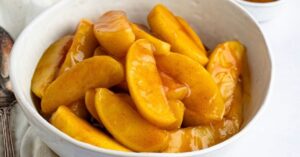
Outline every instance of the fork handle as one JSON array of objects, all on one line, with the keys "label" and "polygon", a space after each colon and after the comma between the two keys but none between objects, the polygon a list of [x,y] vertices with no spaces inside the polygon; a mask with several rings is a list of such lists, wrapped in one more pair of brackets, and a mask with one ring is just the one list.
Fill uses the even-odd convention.
[{"label": "fork handle", "polygon": [[4,145],[4,157],[15,157],[14,145],[11,134],[10,127],[10,122],[9,124],[10,118],[10,112],[13,106],[9,106],[1,108],[0,109],[0,116],[2,128],[3,139]]}]

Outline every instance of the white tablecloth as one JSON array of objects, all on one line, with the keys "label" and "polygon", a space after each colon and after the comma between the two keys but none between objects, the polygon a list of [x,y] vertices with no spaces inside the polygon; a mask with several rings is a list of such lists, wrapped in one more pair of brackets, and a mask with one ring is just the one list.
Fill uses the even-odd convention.
[{"label": "white tablecloth", "polygon": [[[274,66],[274,79],[271,94],[265,110],[256,122],[254,126],[249,130],[247,135],[242,137],[236,142],[230,145],[227,149],[223,149],[216,152],[211,156],[233,157],[237,157],[241,156],[246,157],[261,156],[284,157],[300,157],[300,120],[299,116],[300,108],[300,0],[287,0],[288,3],[286,8],[279,17],[269,22],[261,24],[264,32],[270,43],[273,50],[272,54]],[[0,25],[7,29],[15,39],[25,25],[35,17],[40,12],[58,0],[0,0]],[[12,122],[16,141],[17,155],[21,154],[21,157],[49,157],[54,156],[53,152],[46,147],[30,130],[25,118],[17,106],[13,112]],[[2,152],[2,139],[0,145],[0,155]]]}]

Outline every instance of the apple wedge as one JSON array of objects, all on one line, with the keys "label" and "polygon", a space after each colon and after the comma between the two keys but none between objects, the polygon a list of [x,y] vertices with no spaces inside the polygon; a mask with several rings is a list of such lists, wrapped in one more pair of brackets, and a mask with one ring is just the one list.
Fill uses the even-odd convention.
[{"label": "apple wedge", "polygon": [[188,96],[189,90],[189,88],[185,85],[180,83],[176,80],[163,72],[159,71],[161,72],[159,72],[166,95],[169,100],[181,100]]},{"label": "apple wedge", "polygon": [[224,115],[225,109],[224,103],[222,97],[218,88],[216,84],[210,75],[203,66],[186,56],[176,53],[171,53],[167,56],[156,56],[156,62],[159,69],[172,77],[182,83],[187,85],[190,89],[190,95],[183,99],[183,103],[185,104],[186,109],[194,112],[198,114],[199,123],[189,124],[190,125],[199,125],[208,122],[222,119]]},{"label": "apple wedge", "polygon": [[171,45],[153,36],[145,31],[137,25],[132,23],[131,22],[131,26],[134,33],[136,37],[136,39],[146,39],[150,41],[155,47],[154,55],[165,55],[169,54],[171,49]]},{"label": "apple wedge", "polygon": [[96,91],[96,96],[95,101],[97,112],[101,120],[105,127],[112,135],[116,139],[121,143],[131,149],[135,151],[144,152],[157,152],[162,150],[165,148],[168,141],[168,132],[160,129],[150,123],[141,117],[139,113],[130,106],[123,97],[120,97],[116,95],[109,90],[104,88],[98,88]]},{"label": "apple wedge", "polygon": [[199,63],[203,65],[207,64],[208,60],[205,49],[199,48],[192,38],[190,36],[178,21],[174,15],[164,6],[161,4],[157,4],[151,11],[148,16],[148,22],[153,33],[159,37],[163,40],[171,44],[171,49],[173,52],[180,53],[189,57]]},{"label": "apple wedge", "polygon": [[231,102],[231,106],[229,111],[222,121],[217,122],[213,123],[213,127],[215,128],[217,136],[217,140],[220,142],[225,140],[237,133],[240,129],[243,121],[243,96],[241,87],[241,83],[238,83],[235,90],[233,94],[233,99]]},{"label": "apple wedge", "polygon": [[102,15],[95,24],[94,29],[94,33],[99,43],[112,55],[116,57],[122,57],[126,56],[127,51],[132,43],[135,41],[135,36],[133,32],[128,19],[125,12],[121,11],[109,11]]},{"label": "apple wedge", "polygon": [[[85,104],[87,109],[94,119],[96,119],[99,123],[103,124],[102,123],[98,115],[95,104],[95,96],[96,92],[95,89],[91,89],[87,91],[85,95]],[[130,96],[127,94],[122,93],[119,93],[115,95],[119,97],[123,100],[129,104],[132,108],[136,110],[136,107]]]},{"label": "apple wedge", "polygon": [[207,67],[208,72],[209,72],[214,80],[217,84],[223,98],[225,105],[225,110],[226,108],[225,114],[229,112],[231,103],[233,100],[233,94],[240,78],[240,76],[242,73],[243,66],[245,54],[245,48],[240,42],[236,41],[228,41],[217,46],[210,56],[210,60]]},{"label": "apple wedge", "polygon": [[86,91],[92,88],[101,87],[111,87],[121,82],[124,78],[124,73],[122,65],[117,61],[111,57],[107,56],[96,56],[85,60],[77,64],[71,69],[65,72],[49,85],[41,102],[42,113],[46,114],[50,114],[56,110],[59,106],[64,105],[69,105],[74,102],[84,97]]},{"label": "apple wedge", "polygon": [[73,113],[72,113],[70,109],[64,106],[60,106],[57,110],[52,116],[50,120],[50,123],[58,129],[68,135],[77,140],[96,146],[103,148],[114,150],[129,152],[131,151],[127,148],[123,146],[111,138],[101,131],[97,129],[92,126],[87,122],[83,120],[78,117]]},{"label": "apple wedge", "polygon": [[168,102],[171,109],[174,114],[174,115],[176,119],[177,120],[166,129],[170,130],[175,130],[180,128],[182,124],[184,116],[185,107],[183,103],[179,100],[169,100]]},{"label": "apple wedge", "polygon": [[135,103],[140,114],[146,119],[153,124],[162,128],[166,128],[167,127],[176,121],[176,119],[173,114],[167,100],[163,87],[161,79],[158,72],[153,54],[153,46],[149,40],[143,39],[139,39],[131,46],[128,52],[126,59],[126,76],[130,93]]},{"label": "apple wedge", "polygon": [[31,88],[34,94],[39,97],[42,98],[44,94],[46,89],[53,80],[55,79],[60,67],[62,62],[63,62],[66,55],[72,42],[72,36],[68,35],[56,41],[52,44],[47,49],[44,53],[39,62],[34,73],[31,83]]},{"label": "apple wedge", "polygon": [[98,44],[98,43],[93,33],[93,23],[90,21],[86,19],[82,19],[79,24],[76,31],[74,36],[73,41],[69,50],[61,67],[58,75],[60,75],[71,68],[76,64],[80,62],[89,57],[93,56],[93,53]]},{"label": "apple wedge", "polygon": [[86,91],[85,96],[85,104],[88,111],[94,119],[95,119],[99,122],[101,122],[99,117],[98,116],[95,106],[95,89],[88,89],[90,90]]},{"label": "apple wedge", "polygon": [[170,139],[168,145],[168,147],[162,152],[169,153],[175,153],[188,152],[195,151],[206,148],[215,144],[216,143],[215,138],[214,130],[212,127],[208,126],[199,126],[197,127],[192,127],[179,129],[170,133]]},{"label": "apple wedge", "polygon": [[199,48],[207,54],[206,50],[200,38],[197,34],[184,18],[180,17],[181,16],[176,16],[176,18],[182,27],[183,29],[186,33],[194,42],[198,47]]}]

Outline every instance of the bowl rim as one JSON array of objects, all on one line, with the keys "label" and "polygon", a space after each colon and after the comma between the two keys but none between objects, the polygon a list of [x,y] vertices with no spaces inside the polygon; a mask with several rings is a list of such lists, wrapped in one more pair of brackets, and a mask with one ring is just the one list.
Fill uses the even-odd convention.
[{"label": "bowl rim", "polygon": [[279,0],[271,2],[262,3],[256,2],[251,2],[243,0],[234,0],[241,4],[245,6],[256,7],[273,7],[278,6],[284,4],[286,0]]},{"label": "bowl rim", "polygon": [[271,48],[269,43],[258,23],[252,15],[248,13],[248,11],[239,5],[235,1],[231,0],[228,2],[245,14],[255,25],[261,34],[266,46],[268,52],[267,54],[270,65],[270,79],[266,87],[266,95],[263,99],[262,105],[259,108],[257,112],[249,122],[249,123],[237,133],[228,139],[222,142],[207,148],[196,151],[191,152],[175,153],[144,153],[128,152],[124,152],[97,147],[74,139],[66,134],[62,132],[53,126],[36,111],[32,106],[31,102],[22,93],[18,82],[16,77],[18,72],[16,64],[17,60],[15,51],[18,51],[20,43],[22,43],[23,38],[27,36],[28,32],[32,29],[31,27],[35,25],[42,19],[46,17],[54,11],[61,8],[69,3],[76,2],[72,0],[66,0],[64,1],[60,1],[55,4],[36,17],[22,32],[17,39],[13,47],[11,56],[10,67],[11,67],[9,72],[12,84],[13,90],[23,112],[29,113],[33,116],[27,117],[26,113],[25,115],[30,124],[34,123],[29,120],[33,120],[38,123],[42,127],[51,132],[60,138],[64,139],[68,143],[82,148],[86,150],[116,156],[129,157],[127,156],[136,157],[144,156],[147,157],[181,157],[183,156],[188,157],[196,155],[202,155],[219,149],[229,144],[234,142],[243,135],[248,132],[255,122],[259,117],[265,109],[267,105],[266,101],[269,99],[271,91],[273,79],[273,66],[272,61]]}]

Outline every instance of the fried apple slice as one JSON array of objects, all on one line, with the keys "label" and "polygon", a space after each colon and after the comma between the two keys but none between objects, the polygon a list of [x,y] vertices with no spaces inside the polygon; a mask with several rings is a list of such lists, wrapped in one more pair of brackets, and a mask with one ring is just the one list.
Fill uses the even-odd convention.
[{"label": "fried apple slice", "polygon": [[125,12],[121,11],[110,11],[108,12],[107,12],[99,18],[99,20],[95,23],[94,30],[95,35],[101,45],[112,55],[116,57],[123,57],[126,55],[127,51],[131,45],[135,40],[135,36],[130,25],[129,20],[128,20]]},{"label": "fried apple slice", "polygon": [[213,127],[215,128],[217,136],[217,140],[220,142],[225,140],[237,133],[240,129],[243,121],[243,96],[241,87],[241,83],[238,83],[233,94],[233,99],[231,102],[231,107],[228,113],[223,120],[219,122],[213,123]]},{"label": "fried apple slice", "polygon": [[207,54],[206,50],[200,38],[197,34],[184,18],[180,17],[181,16],[176,16],[176,18],[181,25],[184,30],[186,33],[194,42],[198,47],[199,48],[205,52],[205,54]]},{"label": "fried apple slice", "polygon": [[90,21],[86,19],[82,19],[79,24],[75,33],[72,44],[68,52],[64,62],[61,67],[58,75],[60,75],[71,68],[76,64],[80,62],[89,57],[93,56],[93,53],[98,44],[98,43],[93,33],[93,23]]},{"label": "fried apple slice", "polygon": [[165,55],[169,54],[171,49],[171,45],[153,36],[142,29],[137,25],[132,23],[131,22],[131,26],[134,33],[136,37],[136,39],[146,39],[151,42],[154,46],[155,48],[154,55]]},{"label": "fried apple slice", "polygon": [[99,122],[100,122],[100,118],[98,116],[95,106],[95,89],[91,89],[87,91],[86,90],[85,97],[85,104],[88,111],[94,119],[95,119]]},{"label": "fried apple slice", "polygon": [[176,119],[177,120],[166,129],[171,130],[179,129],[181,126],[183,121],[184,115],[185,106],[184,105],[180,100],[169,100],[168,102],[171,109],[174,114],[174,115]]},{"label": "fried apple slice", "polygon": [[[170,133],[170,139],[168,143],[168,147],[162,152],[174,153],[194,151],[209,147],[215,144],[223,141],[227,139],[235,134],[239,131],[242,124],[243,118],[242,92],[240,83],[238,83],[237,87],[234,93],[233,99],[229,113],[225,116],[223,120],[217,122],[213,122],[212,124],[204,126],[192,127],[187,128],[179,129]],[[184,115],[190,114],[190,110],[186,110]],[[191,119],[189,122],[193,121],[191,120],[197,121],[197,115],[193,117],[196,119]],[[190,118],[193,116],[188,116]]]},{"label": "fried apple slice", "polygon": [[[237,133],[240,129],[242,124],[243,118],[242,92],[240,83],[238,83],[237,87],[234,93],[233,99],[229,113],[224,117],[221,121],[215,122],[209,125],[179,129],[170,133],[170,139],[167,148],[163,152],[173,153],[186,152],[194,151],[209,147],[215,144],[223,141],[227,139]],[[190,110],[186,110],[184,115],[190,114]],[[189,122],[193,121],[191,120],[197,121],[197,116],[194,116],[195,119],[191,119]],[[189,118],[193,118],[193,116],[189,116]]]},{"label": "fried apple slice", "polygon": [[123,146],[111,138],[101,131],[95,128],[85,121],[76,116],[70,109],[64,106],[60,106],[57,111],[53,114],[50,120],[50,123],[58,129],[73,138],[82,142],[83,142],[96,146],[103,148],[114,150],[129,152],[131,151],[127,148]]},{"label": "fried apple slice", "polygon": [[205,49],[203,49],[199,48],[186,32],[184,28],[181,25],[173,14],[164,6],[160,4],[157,4],[152,10],[149,14],[148,17],[148,22],[153,33],[158,36],[163,40],[171,44],[171,47],[172,51],[183,54],[189,57],[199,63],[203,65],[207,64],[208,60]]},{"label": "fried apple slice", "polygon": [[144,152],[157,152],[162,150],[165,148],[168,141],[168,132],[160,129],[155,126],[151,124],[140,116],[140,114],[129,105],[124,98],[117,96],[109,90],[104,88],[99,88],[96,92],[96,106],[97,112],[106,129],[111,133],[113,137],[126,146],[131,149],[135,151]]},{"label": "fried apple slice", "polygon": [[35,95],[41,98],[42,98],[46,89],[49,85],[55,78],[64,59],[72,42],[72,36],[68,35],[56,41],[47,48],[47,49],[44,53],[39,62],[34,73],[31,83],[31,89]]},{"label": "fried apple slice", "polygon": [[175,80],[174,79],[163,72],[160,71],[160,77],[162,81],[166,95],[169,100],[181,100],[185,98],[188,95],[189,91],[188,87],[186,85],[182,84]]},{"label": "fried apple slice", "polygon": [[47,115],[55,111],[59,106],[64,105],[69,105],[74,102],[84,97],[85,93],[88,89],[99,87],[110,87],[115,85],[121,82],[124,78],[124,73],[122,65],[114,59],[108,56],[96,56],[85,60],[77,64],[71,69],[65,72],[52,83],[47,89],[41,103],[42,114],[43,113]]},{"label": "fried apple slice", "polygon": [[243,120],[243,98],[242,87],[241,83],[238,83],[236,87],[235,91],[233,95],[233,99],[230,110],[226,116],[226,118],[231,119],[231,120],[235,121],[237,128],[240,128],[242,124]]},{"label": "fried apple slice", "polygon": [[179,129],[170,133],[170,139],[168,143],[168,147],[162,152],[170,153],[174,153],[187,152],[195,151],[206,148],[215,144],[215,137],[214,130],[212,127],[208,126],[197,126],[199,127],[194,127]]},{"label": "fried apple slice", "polygon": [[199,125],[208,122],[216,120],[221,120],[224,115],[225,108],[223,100],[219,90],[216,84],[210,75],[203,66],[186,56],[176,53],[171,53],[167,56],[156,56],[156,62],[159,69],[172,77],[182,83],[186,84],[190,89],[190,95],[182,100],[185,105],[187,110],[190,110],[194,112],[198,115],[199,123],[192,123],[188,125]]},{"label": "fried apple slice", "polygon": [[245,52],[245,48],[240,42],[236,41],[229,41],[218,45],[210,56],[210,60],[207,67],[208,72],[209,72],[214,80],[217,84],[219,88],[225,104],[225,108],[226,108],[225,114],[229,112],[231,103],[233,100],[233,94],[242,72]]},{"label": "fried apple slice", "polygon": [[[86,107],[88,111],[92,116],[95,120],[96,119],[101,125],[102,123],[98,115],[95,104],[95,96],[96,92],[95,89],[91,89],[87,91],[85,95],[85,101]],[[136,110],[136,107],[130,96],[127,94],[122,93],[119,93],[115,95],[122,98],[122,100],[123,100],[127,102],[130,106]]]},{"label": "fried apple slice", "polygon": [[160,127],[164,128],[169,126],[176,121],[176,119],[173,114],[169,105],[163,89],[163,85],[158,72],[153,54],[153,46],[148,40],[144,39],[139,39],[131,46],[128,52],[126,60],[126,76],[130,93],[135,103],[140,114],[146,119],[153,124]]}]

